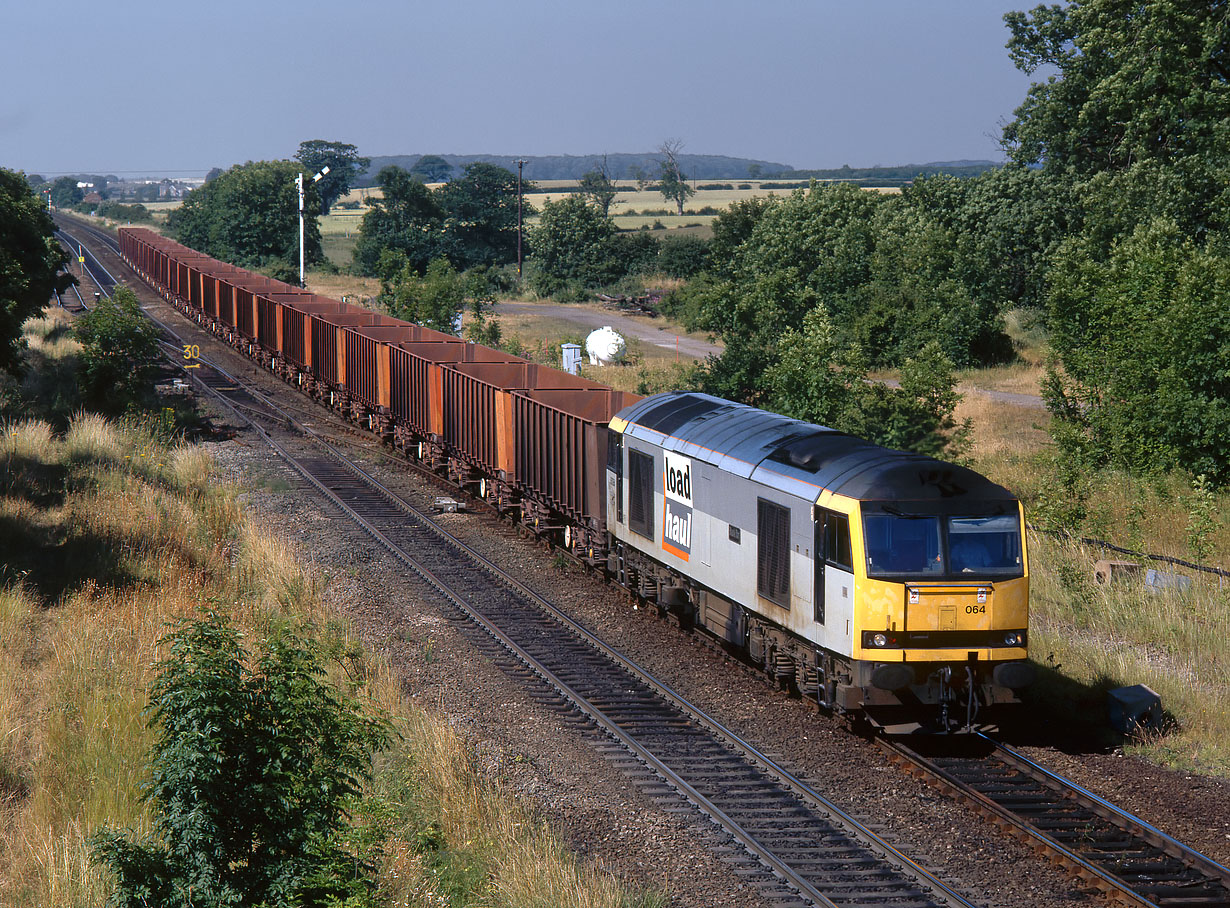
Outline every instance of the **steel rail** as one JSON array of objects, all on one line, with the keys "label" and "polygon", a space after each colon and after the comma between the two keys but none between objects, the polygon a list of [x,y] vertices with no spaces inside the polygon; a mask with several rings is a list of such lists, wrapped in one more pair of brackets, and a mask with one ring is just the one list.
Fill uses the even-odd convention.
[{"label": "steel rail", "polygon": [[[102,293],[110,298],[111,292],[119,282],[84,243],[62,228],[57,228],[57,236],[61,238],[61,242],[67,242],[70,246],[75,243],[79,250],[78,255],[85,260],[82,264],[92,277]],[[84,225],[73,225],[78,229],[83,229],[97,237],[101,235],[99,231]],[[99,279],[98,272],[107,278],[108,284]]]},{"label": "steel rail", "polygon": [[[1017,837],[1063,863],[1091,885],[1124,904],[1141,908],[1166,908],[1170,906],[1230,906],[1230,870],[1199,852],[1181,843],[1146,822],[984,734],[978,736],[991,751],[981,758],[987,767],[982,786],[967,777],[980,767],[962,774],[957,759],[930,759],[901,742],[879,739],[880,746],[917,775],[944,788]],[[1028,789],[1031,782],[1060,797],[1054,804]],[[1015,778],[991,772],[996,760],[1019,775]],[[1099,819],[1118,834],[1114,839],[1097,827]],[[1075,841],[1066,845],[1062,840],[1061,830],[1067,830]]]}]

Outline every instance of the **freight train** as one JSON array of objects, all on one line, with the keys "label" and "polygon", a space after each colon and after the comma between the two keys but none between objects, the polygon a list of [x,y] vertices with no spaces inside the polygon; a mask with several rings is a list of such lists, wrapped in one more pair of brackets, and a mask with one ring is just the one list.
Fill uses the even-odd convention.
[{"label": "freight train", "polygon": [[702,394],[676,391],[644,398],[227,265],[142,228],[122,228],[121,255],[144,279],[188,316],[263,366],[546,539],[608,574],[636,597],[712,635],[806,698],[894,733],[949,732],[983,728],[1031,682],[1035,673],[1027,658],[1029,576],[1022,507],[1012,494],[971,470],[926,457],[887,449],[836,431]]}]

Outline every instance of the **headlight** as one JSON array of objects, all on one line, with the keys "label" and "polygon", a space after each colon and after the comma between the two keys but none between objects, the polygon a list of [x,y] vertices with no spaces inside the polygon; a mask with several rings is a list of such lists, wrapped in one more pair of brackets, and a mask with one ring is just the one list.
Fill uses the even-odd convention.
[{"label": "headlight", "polygon": [[1022,634],[1015,632],[1008,632],[1004,637],[1004,646],[1014,647],[1022,644]]},{"label": "headlight", "polygon": [[872,636],[872,644],[877,647],[882,647],[886,646],[888,641],[886,635],[882,633],[877,633]]}]

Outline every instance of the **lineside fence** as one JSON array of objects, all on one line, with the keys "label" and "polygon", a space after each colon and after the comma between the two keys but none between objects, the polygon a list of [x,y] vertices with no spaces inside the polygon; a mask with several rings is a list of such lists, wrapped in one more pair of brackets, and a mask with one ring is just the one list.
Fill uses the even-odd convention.
[{"label": "lineside fence", "polygon": [[1027,528],[1036,533],[1057,539],[1078,542],[1087,546],[1096,547],[1133,557],[1142,561],[1148,561],[1168,564],[1194,571],[1217,576],[1221,586],[1230,576],[1230,570],[1199,564],[1169,556],[1141,552],[1116,545],[1104,540],[1076,535],[1061,531],[1045,530],[1033,524],[1027,524]]}]

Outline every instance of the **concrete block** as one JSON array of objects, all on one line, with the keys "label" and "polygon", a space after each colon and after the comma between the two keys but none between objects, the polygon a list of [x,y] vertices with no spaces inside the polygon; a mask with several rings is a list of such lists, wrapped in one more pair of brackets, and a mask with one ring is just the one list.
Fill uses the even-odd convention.
[{"label": "concrete block", "polygon": [[1114,689],[1107,693],[1109,720],[1113,728],[1124,734],[1132,734],[1141,731],[1159,731],[1163,721],[1163,711],[1159,695],[1146,686],[1138,684]]},{"label": "concrete block", "polygon": [[1151,590],[1157,592],[1167,590],[1186,591],[1191,585],[1192,581],[1190,577],[1180,574],[1150,569],[1146,572],[1145,584]]},{"label": "concrete block", "polygon": [[1139,573],[1142,567],[1140,563],[1130,561],[1101,559],[1094,563],[1094,580],[1098,583],[1113,582],[1135,576]]}]

